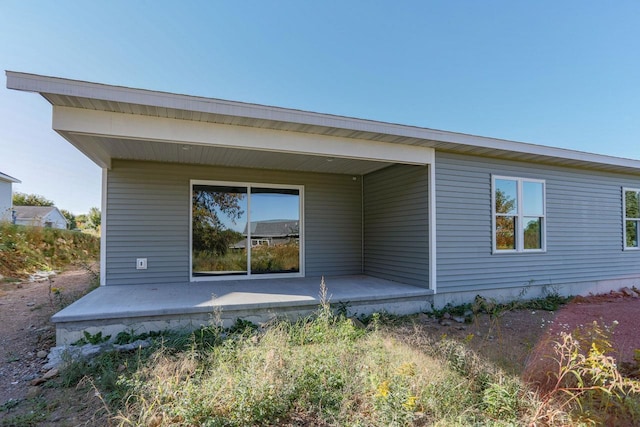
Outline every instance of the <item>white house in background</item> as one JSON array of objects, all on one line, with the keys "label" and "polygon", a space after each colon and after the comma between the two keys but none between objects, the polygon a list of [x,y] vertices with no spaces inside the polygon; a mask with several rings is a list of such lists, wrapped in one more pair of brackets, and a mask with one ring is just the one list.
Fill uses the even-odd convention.
[{"label": "white house in background", "polygon": [[12,183],[21,183],[21,181],[17,179],[5,174],[0,171],[0,221],[6,220],[11,222],[12,218]]},{"label": "white house in background", "polygon": [[56,206],[15,206],[13,209],[16,214],[15,224],[22,225],[41,226],[51,228],[65,229],[68,228],[68,222],[64,216]]}]

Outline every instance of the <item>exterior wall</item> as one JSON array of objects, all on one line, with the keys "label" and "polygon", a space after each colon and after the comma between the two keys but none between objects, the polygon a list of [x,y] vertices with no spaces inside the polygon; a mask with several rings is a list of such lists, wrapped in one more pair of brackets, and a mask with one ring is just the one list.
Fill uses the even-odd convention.
[{"label": "exterior wall", "polygon": [[363,192],[364,206],[364,273],[373,276],[419,286],[429,287],[429,272],[428,193],[428,167],[400,165],[394,165],[364,176]]},{"label": "exterior wall", "polygon": [[42,224],[44,225],[48,222],[51,222],[53,228],[66,229],[68,224],[66,220],[59,210],[55,209],[45,216],[42,220]]},{"label": "exterior wall", "polygon": [[56,209],[50,212],[43,216],[37,216],[33,218],[17,218],[15,222],[17,225],[32,226],[37,226],[44,227],[50,222],[52,228],[62,229],[66,229],[68,225],[67,221],[61,213]]},{"label": "exterior wall", "polygon": [[[591,293],[590,284],[621,283],[630,278],[637,278],[640,284],[640,251],[623,251],[622,206],[622,186],[640,187],[640,176],[634,176],[493,159],[438,152],[436,156],[438,293],[457,292],[470,292],[475,294],[494,289],[502,289],[506,295],[512,290],[530,285],[566,287],[582,283],[582,288],[574,286],[572,293]],[[491,174],[546,180],[546,225],[547,253],[492,254]]]},{"label": "exterior wall", "polygon": [[[107,172],[106,223],[106,285],[154,284],[190,282],[189,254],[190,180],[211,180],[300,185],[304,186],[305,271],[307,277],[355,274],[362,273],[362,221],[361,184],[359,179],[354,181],[350,175],[321,174],[178,164],[114,160],[112,169]],[[136,270],[136,258],[148,258],[148,270]]]},{"label": "exterior wall", "polygon": [[0,221],[6,220],[7,221],[11,221],[12,194],[12,183],[6,181],[0,180]]}]

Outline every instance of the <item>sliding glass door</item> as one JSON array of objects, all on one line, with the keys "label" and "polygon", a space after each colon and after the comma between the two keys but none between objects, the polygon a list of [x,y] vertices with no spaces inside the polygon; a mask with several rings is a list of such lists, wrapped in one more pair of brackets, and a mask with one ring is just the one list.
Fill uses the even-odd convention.
[{"label": "sliding glass door", "polygon": [[251,187],[251,212],[250,229],[251,243],[250,248],[251,274],[296,273],[300,271],[300,226],[300,200],[299,189],[281,189],[258,187]]},{"label": "sliding glass door", "polygon": [[201,280],[236,276],[249,277],[256,274],[265,277],[272,275],[301,274],[302,254],[301,249],[302,187],[259,184],[243,184],[197,181],[192,181],[191,214],[191,256],[192,276],[194,280]]}]

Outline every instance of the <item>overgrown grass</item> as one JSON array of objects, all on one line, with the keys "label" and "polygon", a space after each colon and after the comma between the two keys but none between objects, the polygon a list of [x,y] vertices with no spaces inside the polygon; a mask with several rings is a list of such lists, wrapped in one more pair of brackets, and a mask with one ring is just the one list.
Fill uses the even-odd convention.
[{"label": "overgrown grass", "polygon": [[453,341],[431,342],[416,340],[400,340],[374,316],[367,329],[358,328],[350,319],[333,314],[326,305],[315,316],[294,322],[276,322],[265,329],[235,327],[233,332],[211,326],[187,336],[172,336],[158,341],[155,350],[142,350],[134,355],[105,354],[92,362],[74,362],[63,373],[64,384],[69,386],[77,383],[84,374],[89,374],[119,425],[179,425],[234,426],[294,424],[300,419],[315,425],[388,426],[423,425],[517,424],[534,412],[534,406],[527,400],[518,379],[490,366]]},{"label": "overgrown grass", "polygon": [[122,426],[143,426],[346,425],[350,426],[457,425],[590,425],[613,421],[617,425],[633,425],[640,420],[639,382],[621,376],[612,359],[605,355],[609,339],[607,328],[594,327],[558,341],[552,348],[546,373],[556,380],[550,389],[538,390],[480,357],[462,342],[432,338],[411,322],[412,318],[390,319],[377,315],[371,316],[366,327],[331,311],[325,303],[315,315],[295,322],[279,321],[262,328],[242,320],[226,331],[214,324],[190,334],[156,336],[154,347],[129,354],[107,353],[90,362],[77,360],[62,372],[63,385],[72,386],[83,380],[94,387],[112,421]]},{"label": "overgrown grass", "polygon": [[62,269],[72,263],[81,263],[96,259],[99,254],[99,238],[84,233],[50,228],[14,225],[7,222],[0,222],[0,274],[7,277],[23,277],[38,270],[45,270]]}]

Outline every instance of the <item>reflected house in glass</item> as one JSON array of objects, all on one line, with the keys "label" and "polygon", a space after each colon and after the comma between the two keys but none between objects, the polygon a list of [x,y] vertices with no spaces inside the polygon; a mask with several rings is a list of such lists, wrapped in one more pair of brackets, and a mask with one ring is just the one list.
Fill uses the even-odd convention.
[{"label": "reflected house in glass", "polygon": [[[251,246],[274,246],[294,243],[297,244],[299,237],[299,221],[295,220],[290,220],[274,219],[276,220],[255,221],[250,223],[250,235],[249,230],[246,226],[243,236],[251,236]],[[246,247],[246,241],[240,241],[236,247]]]},{"label": "reflected house in glass", "polygon": [[61,343],[93,327],[113,332],[126,327],[157,328],[161,320],[167,328],[205,318],[218,305],[226,314],[257,320],[270,315],[299,313],[315,304],[321,276],[325,278],[335,301],[343,301],[354,314],[383,309],[393,313],[407,313],[471,301],[477,295],[504,300],[523,294],[533,298],[551,289],[564,294],[585,294],[636,285],[640,282],[640,161],[478,136],[298,110],[92,83],[7,71],[7,88],[41,94],[53,107],[53,129],[103,169],[101,288],[53,317]]}]

